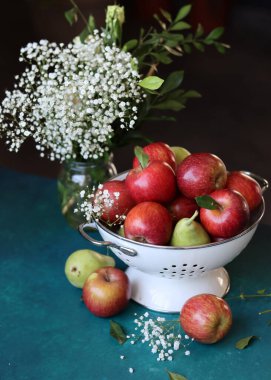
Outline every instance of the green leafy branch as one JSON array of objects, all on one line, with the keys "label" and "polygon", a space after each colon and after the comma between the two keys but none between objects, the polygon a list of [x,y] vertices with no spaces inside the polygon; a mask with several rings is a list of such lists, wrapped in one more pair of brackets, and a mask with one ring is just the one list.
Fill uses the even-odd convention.
[{"label": "green leafy branch", "polygon": [[[266,290],[267,289],[260,289],[262,290],[258,290],[255,294],[248,294],[240,293],[240,295],[236,296],[229,297],[228,296],[227,301],[236,299],[245,300],[255,298],[271,298],[271,293],[267,293]],[[271,309],[269,309],[262,311],[258,312],[259,315],[270,313],[271,313]]]}]

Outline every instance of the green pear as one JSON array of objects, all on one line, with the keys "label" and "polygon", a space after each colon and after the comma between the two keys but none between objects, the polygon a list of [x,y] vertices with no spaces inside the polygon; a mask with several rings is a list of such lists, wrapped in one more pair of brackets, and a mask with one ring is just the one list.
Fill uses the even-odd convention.
[{"label": "green pear", "polygon": [[183,218],[179,220],[175,227],[172,235],[171,244],[173,246],[185,247],[190,246],[194,246],[208,244],[210,241],[210,237],[200,223],[194,220],[198,216],[198,211],[196,211],[191,218]]},{"label": "green pear", "polygon": [[85,249],[83,250],[78,250],[74,252],[70,255],[66,261],[65,266],[65,274],[69,282],[75,287],[82,288],[88,276],[96,270],[103,267],[108,266],[115,266],[115,261],[111,256],[104,255],[92,250]]},{"label": "green pear", "polygon": [[178,165],[188,156],[191,154],[188,150],[182,147],[177,146],[173,146],[171,147],[170,147],[174,154],[175,156],[177,166]]},{"label": "green pear", "polygon": [[121,236],[121,237],[125,237],[124,229],[124,225],[121,225],[117,232],[117,234]]}]

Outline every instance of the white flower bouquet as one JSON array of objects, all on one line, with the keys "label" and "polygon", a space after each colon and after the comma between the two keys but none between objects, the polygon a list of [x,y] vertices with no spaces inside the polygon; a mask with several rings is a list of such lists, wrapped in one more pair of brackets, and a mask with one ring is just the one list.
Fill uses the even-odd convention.
[{"label": "white flower bouquet", "polygon": [[[13,91],[8,91],[0,107],[0,137],[5,137],[9,149],[16,152],[27,138],[31,137],[41,155],[60,162],[72,160],[83,161],[105,159],[114,148],[143,138],[139,131],[142,120],[153,118],[155,110],[169,110],[178,111],[184,108],[188,98],[200,96],[196,91],[186,91],[182,89],[183,71],[174,71],[164,80],[157,76],[158,66],[171,64],[173,56],[180,56],[194,48],[203,51],[205,46],[213,44],[221,53],[228,46],[217,41],[223,31],[220,27],[203,37],[203,28],[199,25],[195,33],[186,33],[191,27],[184,20],[192,7],[188,5],[180,9],[174,20],[168,12],[161,10],[161,16],[154,15],[162,30],[151,28],[148,32],[141,31],[139,38],[122,43],[122,26],[125,18],[123,6],[108,6],[105,27],[98,30],[92,16],[85,20],[86,26],[81,35],[67,45],[42,40],[38,43],[31,43],[21,49],[20,60],[26,64],[24,72],[15,78],[16,82]],[[82,13],[72,0],[73,7],[64,15],[72,25]],[[159,120],[164,118],[159,114]]]}]

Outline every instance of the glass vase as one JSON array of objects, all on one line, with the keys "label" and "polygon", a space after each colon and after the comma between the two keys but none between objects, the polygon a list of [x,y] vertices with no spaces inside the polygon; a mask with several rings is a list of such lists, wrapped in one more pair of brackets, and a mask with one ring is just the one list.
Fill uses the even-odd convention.
[{"label": "glass vase", "polygon": [[61,211],[68,223],[71,227],[77,229],[79,225],[85,221],[83,214],[80,212],[75,212],[79,204],[82,200],[79,193],[87,187],[91,190],[93,186],[97,186],[118,173],[113,162],[113,155],[111,154],[108,161],[98,160],[87,162],[82,162],[72,161],[64,163],[60,171],[58,178],[57,185],[59,196]]}]

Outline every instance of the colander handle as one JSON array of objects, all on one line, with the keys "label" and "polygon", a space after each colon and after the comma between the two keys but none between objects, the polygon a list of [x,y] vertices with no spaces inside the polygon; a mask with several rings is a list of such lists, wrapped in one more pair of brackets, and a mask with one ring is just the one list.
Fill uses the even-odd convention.
[{"label": "colander handle", "polygon": [[248,171],[244,171],[244,173],[252,178],[258,182],[261,188],[263,194],[269,187],[269,181],[264,178],[258,175]]},{"label": "colander handle", "polygon": [[92,230],[94,229],[93,223],[84,223],[79,225],[78,229],[81,235],[87,240],[94,245],[100,247],[104,247],[115,248],[122,252],[124,254],[128,256],[132,256],[133,257],[137,255],[137,251],[133,249],[126,247],[120,246],[114,243],[107,241],[102,241],[95,239],[89,235],[88,234],[88,233],[84,230],[88,228]]}]

